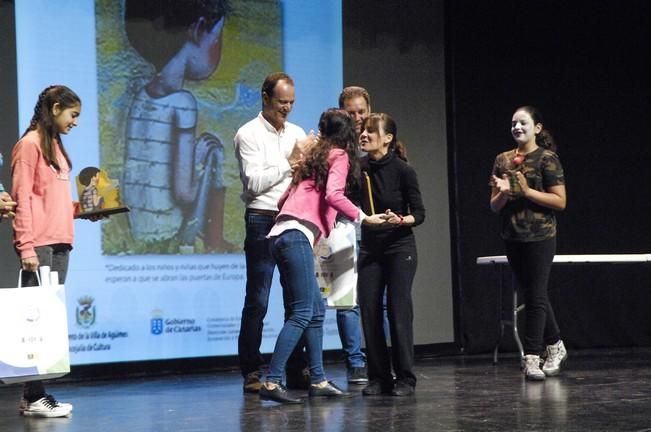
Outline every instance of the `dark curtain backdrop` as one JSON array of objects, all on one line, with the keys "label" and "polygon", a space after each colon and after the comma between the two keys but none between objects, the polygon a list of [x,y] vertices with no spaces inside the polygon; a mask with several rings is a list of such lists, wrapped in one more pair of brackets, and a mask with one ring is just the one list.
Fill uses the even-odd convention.
[{"label": "dark curtain backdrop", "polygon": [[[558,254],[651,253],[651,231],[649,223],[651,189],[650,102],[651,2],[642,0],[568,1],[495,1],[450,0],[446,2],[446,45],[448,80],[448,114],[452,194],[455,198],[453,232],[458,253],[456,297],[460,308],[459,341],[468,353],[490,351],[498,335],[497,272],[474,264],[477,256],[504,254],[504,249],[498,234],[498,217],[490,212],[488,179],[496,154],[515,145],[510,136],[510,119],[515,108],[528,103],[539,107],[545,116],[546,125],[558,139],[558,152],[565,169],[569,202],[566,211],[558,215]],[[651,265],[554,265],[549,289],[564,340],[570,348],[651,345]],[[515,348],[510,337],[504,348]]]}]

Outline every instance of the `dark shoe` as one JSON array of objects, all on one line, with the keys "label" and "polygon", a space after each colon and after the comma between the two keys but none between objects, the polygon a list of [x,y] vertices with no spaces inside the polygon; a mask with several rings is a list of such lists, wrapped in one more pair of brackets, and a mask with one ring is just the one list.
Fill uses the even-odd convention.
[{"label": "dark shoe", "polygon": [[364,396],[372,396],[386,394],[392,394],[393,387],[393,383],[380,381],[381,380],[371,380],[367,386],[361,391]]},{"label": "dark shoe", "polygon": [[243,389],[244,393],[258,393],[262,387],[262,383],[260,379],[262,374],[258,371],[248,373],[244,380]]},{"label": "dark shoe", "polygon": [[349,369],[348,368],[347,379],[349,384],[364,384],[368,383],[368,379],[366,369],[365,367],[354,367]]},{"label": "dark shoe", "polygon": [[393,389],[391,393],[393,396],[397,396],[401,397],[414,395],[415,391],[415,387],[407,382],[402,380],[398,380],[395,384]]},{"label": "dark shoe", "polygon": [[261,400],[269,400],[285,404],[301,404],[303,403],[302,399],[299,399],[291,397],[283,385],[279,383],[274,385],[272,389],[268,388],[270,383],[266,383],[262,385],[259,391],[259,395]]},{"label": "dark shoe", "polygon": [[309,390],[311,383],[309,369],[305,368],[298,371],[286,372],[286,385],[288,389],[299,390]]},{"label": "dark shoe", "polygon": [[350,395],[346,392],[337,387],[332,381],[328,381],[326,385],[322,387],[315,385],[310,385],[309,391],[308,393],[310,397],[345,397]]}]

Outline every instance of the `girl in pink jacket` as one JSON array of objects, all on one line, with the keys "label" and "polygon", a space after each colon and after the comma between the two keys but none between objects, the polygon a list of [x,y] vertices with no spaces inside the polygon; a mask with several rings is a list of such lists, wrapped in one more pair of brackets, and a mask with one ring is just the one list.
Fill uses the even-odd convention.
[{"label": "girl in pink jacket", "polygon": [[[40,266],[48,266],[59,274],[59,279],[63,284],[67,272],[69,252],[72,248],[73,236],[73,218],[78,211],[78,203],[72,200],[70,188],[70,159],[61,141],[61,135],[66,135],[76,126],[81,110],[81,99],[70,89],[63,85],[49,86],[39,94],[30,125],[13,149],[11,166],[12,170],[12,195],[17,203],[14,222],[14,246],[19,256],[23,275],[22,286],[37,286],[36,273]],[[46,392],[42,381],[33,381],[25,383],[24,394],[19,410],[22,415],[36,417],[67,417],[73,409],[71,404],[59,402]]]},{"label": "girl in pink jacket", "polygon": [[356,157],[357,141],[354,122],[345,111],[330,109],[322,114],[319,123],[319,138],[312,148],[307,150],[305,158],[295,169],[292,183],[279,202],[279,214],[269,236],[272,240],[272,254],[278,265],[284,300],[286,321],[277,339],[266,381],[259,392],[261,399],[285,403],[302,403],[302,400],[289,395],[282,382],[287,360],[301,337],[304,337],[309,363],[311,384],[309,390],[309,397],[335,397],[347,394],[325,378],[322,362],[323,323],[325,308],[315,276],[313,252],[313,246],[323,234],[327,236],[333,227],[338,213],[353,221],[377,224],[384,222],[381,215],[367,216],[345,196],[345,192],[353,188],[359,175],[359,165]]}]

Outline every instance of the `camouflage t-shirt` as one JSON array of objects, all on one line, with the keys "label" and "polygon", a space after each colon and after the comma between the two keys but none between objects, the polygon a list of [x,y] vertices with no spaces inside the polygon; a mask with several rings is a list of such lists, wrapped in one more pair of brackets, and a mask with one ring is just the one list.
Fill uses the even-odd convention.
[{"label": "camouflage t-shirt", "polygon": [[[500,212],[502,238],[506,240],[525,242],[545,240],[556,236],[556,222],[554,210],[539,205],[523,197],[517,197],[509,200]],[[496,176],[501,178],[503,174],[515,170],[519,170],[525,175],[529,187],[542,192],[548,191],[549,187],[565,184],[563,169],[558,156],[553,152],[541,147],[526,155],[524,161],[519,165],[514,164],[513,159],[516,154],[516,149],[501,153],[496,157],[492,173]]]}]

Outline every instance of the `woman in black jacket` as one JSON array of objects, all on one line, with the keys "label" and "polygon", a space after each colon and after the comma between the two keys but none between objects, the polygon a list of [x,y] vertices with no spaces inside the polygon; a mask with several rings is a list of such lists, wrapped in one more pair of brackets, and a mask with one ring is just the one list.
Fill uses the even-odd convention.
[{"label": "woman in black jacket", "polygon": [[[369,384],[363,391],[363,395],[391,394],[398,396],[413,395],[417,379],[413,371],[413,309],[411,290],[417,266],[417,255],[415,239],[411,227],[421,224],[426,216],[415,171],[407,162],[405,148],[397,139],[396,122],[388,114],[374,113],[366,120],[360,138],[361,149],[368,154],[361,160],[365,179],[363,186],[364,210],[367,214],[385,213],[385,223],[380,226],[363,225],[359,262],[358,297],[367,349]],[[385,291],[392,349],[390,357],[383,326],[383,300]],[[392,372],[392,364],[396,379],[394,384]]]}]

